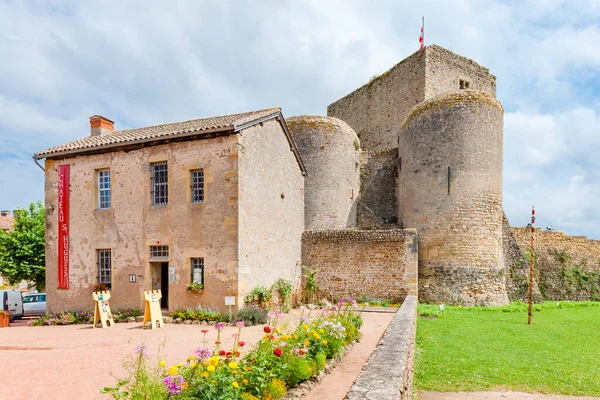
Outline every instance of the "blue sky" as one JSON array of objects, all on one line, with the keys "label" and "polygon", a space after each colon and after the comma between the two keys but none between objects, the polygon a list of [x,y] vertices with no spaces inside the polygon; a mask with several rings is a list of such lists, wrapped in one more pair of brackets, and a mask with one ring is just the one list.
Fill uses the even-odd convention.
[{"label": "blue sky", "polygon": [[36,151],[89,135],[89,116],[99,113],[115,121],[116,130],[278,106],[282,107],[284,115],[325,114],[327,105],[358,87],[417,50],[421,16],[426,18],[426,42],[444,47],[484,65],[497,77],[498,97],[505,107],[504,183],[504,207],[513,226],[527,224],[531,207],[535,203],[539,225],[550,225],[569,234],[600,238],[600,1],[549,0],[515,1],[327,1],[144,1],[55,1],[0,1],[0,167],[0,209],[13,209],[43,198],[44,174],[30,159]]}]

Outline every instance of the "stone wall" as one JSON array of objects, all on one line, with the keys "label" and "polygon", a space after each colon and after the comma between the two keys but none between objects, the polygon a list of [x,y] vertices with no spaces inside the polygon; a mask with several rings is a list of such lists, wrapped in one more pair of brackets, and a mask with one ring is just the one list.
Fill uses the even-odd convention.
[{"label": "stone wall", "polygon": [[399,150],[400,164],[398,176],[399,218],[403,227],[415,228],[419,236],[419,296],[421,301],[468,305],[508,303],[502,246],[502,177],[503,109],[499,102],[489,94],[475,91],[465,91],[444,95],[428,100],[414,109],[403,125],[401,146]]},{"label": "stone wall", "polygon": [[[112,249],[112,294],[111,303],[113,307],[143,307],[142,292],[153,288],[153,267],[167,261],[175,273],[175,281],[169,284],[169,310],[202,305],[224,307],[224,295],[237,295],[237,229],[238,225],[237,134],[218,138],[153,146],[128,152],[122,151],[56,160],[46,159],[45,207],[46,211],[46,279],[48,309],[55,311],[67,309],[92,309],[91,287],[98,282],[97,249]],[[70,289],[57,289],[57,169],[60,164],[70,164]],[[168,206],[151,206],[150,162],[168,161]],[[96,170],[110,167],[112,207],[108,209],[97,209]],[[190,261],[191,257],[203,257],[205,264],[205,292],[198,297],[184,292],[192,277]],[[201,203],[190,203],[190,169],[204,168],[205,200]],[[164,259],[150,259],[150,245],[169,245],[169,256]],[[136,283],[129,283],[129,274],[136,276]]]},{"label": "stone wall", "polygon": [[344,399],[351,400],[388,400],[393,399],[412,400],[412,396],[417,320],[417,296],[407,296],[379,343],[379,345],[372,355],[347,395]]},{"label": "stone wall", "polygon": [[495,97],[496,93],[496,77],[488,72],[489,70],[473,61],[436,45],[426,46],[426,69],[425,98],[427,99],[443,93],[454,92],[460,91],[460,80],[468,81],[470,89],[488,93]]},{"label": "stone wall", "polygon": [[243,305],[243,296],[259,285],[271,287],[275,280],[282,278],[292,281],[296,285],[300,285],[301,237],[304,227],[304,178],[279,121],[271,120],[242,131],[239,135],[238,168],[238,206],[239,218],[238,223],[239,303]]},{"label": "stone wall", "polygon": [[[561,232],[536,229],[535,234],[535,275],[539,290],[543,298],[549,300],[589,300],[600,301],[600,240],[590,240],[583,236],[568,236]],[[529,260],[530,246],[530,228],[522,227],[513,227],[512,230],[525,259]],[[520,266],[518,263],[512,265],[513,270],[518,270]],[[528,263],[525,267],[528,271]]]},{"label": "stone wall", "polygon": [[361,183],[360,188],[360,196],[358,202],[358,226],[367,228],[384,226],[398,223],[397,187],[396,183],[398,170],[398,153],[397,149],[388,149],[389,150],[363,152],[362,156],[360,174]]},{"label": "stone wall", "polygon": [[350,125],[359,136],[363,150],[378,151],[398,147],[399,124],[411,109],[425,99],[425,51],[419,51],[408,57],[381,75],[373,78],[365,85],[328,106],[327,115],[341,119]]},{"label": "stone wall", "polygon": [[400,230],[315,230],[303,232],[302,241],[302,261],[304,265],[318,271],[318,296],[335,300],[349,296],[357,298],[363,295],[376,299],[388,299],[394,302],[401,302],[408,295],[417,295],[417,265],[418,261],[417,234],[414,229]]},{"label": "stone wall", "polygon": [[305,179],[305,213],[304,217],[306,229],[338,229],[356,226],[357,216],[356,206],[359,193],[360,143],[356,134],[345,122],[336,118],[317,116],[298,116],[285,119],[307,169],[307,175]]}]

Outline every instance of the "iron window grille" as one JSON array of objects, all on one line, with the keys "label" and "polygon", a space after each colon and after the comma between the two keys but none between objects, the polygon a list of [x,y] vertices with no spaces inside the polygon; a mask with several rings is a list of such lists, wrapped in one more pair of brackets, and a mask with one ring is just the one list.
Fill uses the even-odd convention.
[{"label": "iron window grille", "polygon": [[203,285],[204,285],[204,258],[191,258],[192,276],[192,282],[195,283],[199,283]]},{"label": "iron window grille", "polygon": [[98,205],[100,209],[107,209],[111,207],[111,198],[110,175],[110,170],[106,169],[107,170],[100,170],[97,172],[98,186]]},{"label": "iron window grille", "polygon": [[169,247],[167,246],[150,246],[150,257],[154,259],[159,258],[168,258],[169,256]]},{"label": "iron window grille", "polygon": [[199,203],[204,201],[204,171],[205,170],[201,169],[190,170],[191,174],[191,179],[192,185],[191,183],[192,201],[194,203]]},{"label": "iron window grille", "polygon": [[168,169],[167,162],[165,161],[163,162],[151,163],[151,189],[152,205],[157,206],[168,205]]},{"label": "iron window grille", "polygon": [[98,271],[98,282],[106,285],[110,290],[111,286],[111,249],[97,249]]}]

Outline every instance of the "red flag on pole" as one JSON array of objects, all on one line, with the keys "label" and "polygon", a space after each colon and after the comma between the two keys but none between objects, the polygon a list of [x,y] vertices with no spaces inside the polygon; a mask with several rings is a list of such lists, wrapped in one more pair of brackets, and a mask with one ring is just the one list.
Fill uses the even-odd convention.
[{"label": "red flag on pole", "polygon": [[424,45],[424,18],[423,16],[422,22],[422,26],[421,28],[419,40],[420,46],[419,50],[423,49]]}]

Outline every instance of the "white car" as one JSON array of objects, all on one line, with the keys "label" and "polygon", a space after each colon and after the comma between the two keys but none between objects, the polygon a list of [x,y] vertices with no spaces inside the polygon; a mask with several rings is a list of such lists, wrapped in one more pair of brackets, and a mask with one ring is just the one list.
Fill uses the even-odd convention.
[{"label": "white car", "polygon": [[29,294],[22,297],[24,316],[35,316],[42,315],[46,313],[46,293],[35,293],[33,294]]}]

